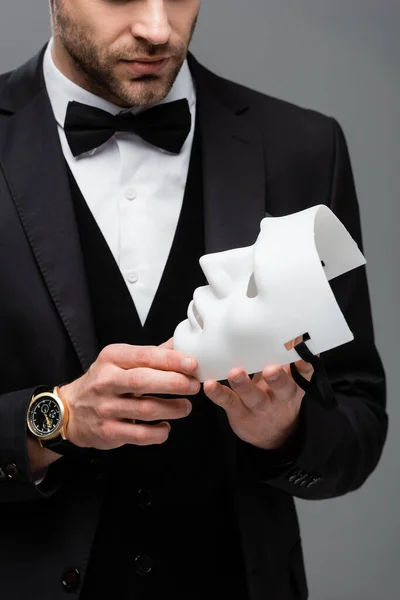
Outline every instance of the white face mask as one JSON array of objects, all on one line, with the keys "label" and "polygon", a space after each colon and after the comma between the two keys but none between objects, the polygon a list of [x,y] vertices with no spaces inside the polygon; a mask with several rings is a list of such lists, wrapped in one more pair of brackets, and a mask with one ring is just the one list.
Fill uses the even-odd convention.
[{"label": "white face mask", "polygon": [[283,217],[264,218],[261,222],[261,231],[253,246],[206,255],[199,260],[209,285],[196,289],[188,310],[188,319],[178,325],[174,334],[174,348],[195,357],[199,365],[197,376],[202,383],[207,379],[224,380],[233,367],[243,367],[249,374],[261,371],[268,365],[284,365],[300,360],[297,351],[287,348],[289,342],[305,334],[310,336],[307,346],[314,355],[351,341],[353,336],[339,307],[328,281],[366,263],[357,245],[343,225],[328,207],[320,205]]}]

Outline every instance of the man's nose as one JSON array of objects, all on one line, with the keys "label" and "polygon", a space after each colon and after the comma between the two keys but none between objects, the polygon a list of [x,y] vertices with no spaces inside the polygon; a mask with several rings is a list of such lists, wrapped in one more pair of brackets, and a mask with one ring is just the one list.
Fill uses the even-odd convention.
[{"label": "man's nose", "polygon": [[165,0],[144,0],[139,16],[135,12],[135,20],[132,26],[132,34],[137,38],[141,38],[153,45],[162,45],[168,43],[171,33],[171,29],[168,17]]}]

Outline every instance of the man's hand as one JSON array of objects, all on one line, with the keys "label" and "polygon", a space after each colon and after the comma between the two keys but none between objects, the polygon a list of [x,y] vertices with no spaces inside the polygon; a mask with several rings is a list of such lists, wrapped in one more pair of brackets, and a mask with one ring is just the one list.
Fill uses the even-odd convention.
[{"label": "man's hand", "polygon": [[[184,418],[190,414],[193,404],[186,398],[163,399],[155,397],[151,394],[185,395],[196,395],[200,388],[200,383],[193,375],[198,363],[191,357],[172,349],[171,340],[160,346],[143,347],[118,344],[108,346],[102,350],[97,359],[85,374],[77,380],[60,388],[60,395],[69,404],[70,414],[66,437],[77,446],[94,448],[104,450],[117,448],[126,444],[141,445],[162,444],[167,440],[170,430],[170,425],[166,420]],[[163,421],[152,425],[135,423],[135,420],[146,421]]]},{"label": "man's hand", "polygon": [[[290,373],[290,367],[268,366],[262,372],[257,374],[251,379],[243,369],[234,368],[228,373],[228,381],[231,388],[212,380],[204,381],[204,391],[208,398],[226,411],[230,425],[237,436],[244,441],[260,448],[267,449],[278,449],[285,443],[296,428],[304,392],[294,381]],[[311,379],[313,372],[313,366],[303,361],[298,361],[295,366],[307,380]]]}]

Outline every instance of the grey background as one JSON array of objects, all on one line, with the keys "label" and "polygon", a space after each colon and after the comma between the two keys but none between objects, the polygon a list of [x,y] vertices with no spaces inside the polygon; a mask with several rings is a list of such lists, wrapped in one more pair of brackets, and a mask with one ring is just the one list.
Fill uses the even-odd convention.
[{"label": "grey background", "polygon": [[[400,81],[399,70],[400,48],[400,0],[203,0],[202,12],[192,48],[200,61],[222,75],[259,90],[336,117],[344,128],[350,148],[359,196],[377,341],[388,375],[390,434],[381,463],[360,491],[338,499],[319,502],[298,502],[310,588],[310,600],[396,600],[400,597],[397,574],[400,568],[399,465],[399,444],[396,433],[400,426],[400,411],[398,399],[398,359],[400,331],[398,312],[400,294],[398,281],[399,253],[398,230],[400,219],[398,175],[400,168]],[[2,0],[0,11],[0,72],[14,68],[39,49],[48,36],[48,9],[46,0]]]}]

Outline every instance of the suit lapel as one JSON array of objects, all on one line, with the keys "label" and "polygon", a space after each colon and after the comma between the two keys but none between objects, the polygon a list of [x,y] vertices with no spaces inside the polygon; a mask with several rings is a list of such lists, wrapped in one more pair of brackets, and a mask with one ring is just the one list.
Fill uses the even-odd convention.
[{"label": "suit lapel", "polygon": [[[189,54],[189,63],[196,83],[199,117],[203,146],[202,150],[206,253],[212,253],[252,245],[256,240],[260,231],[260,222],[265,216],[266,194],[266,181],[263,143],[252,111],[246,99],[238,97],[237,87],[231,95],[229,86],[197,63],[193,56]],[[233,433],[224,410],[217,408],[217,418],[225,439],[226,455],[233,481],[236,476],[236,437]]]},{"label": "suit lapel", "polygon": [[245,247],[254,243],[260,231],[260,221],[265,215],[265,169],[262,139],[256,124],[252,109],[245,98],[240,98],[236,87],[233,95],[229,94],[229,85],[208,71],[189,54],[189,63],[196,82],[199,115],[203,142],[204,196],[206,246],[206,253],[218,252],[236,247]]},{"label": "suit lapel", "polygon": [[43,52],[12,75],[0,98],[0,138],[3,142],[0,148],[0,163],[35,259],[84,370],[88,368],[96,356],[97,349],[76,222],[70,195],[70,188],[55,121],[42,78]]}]

